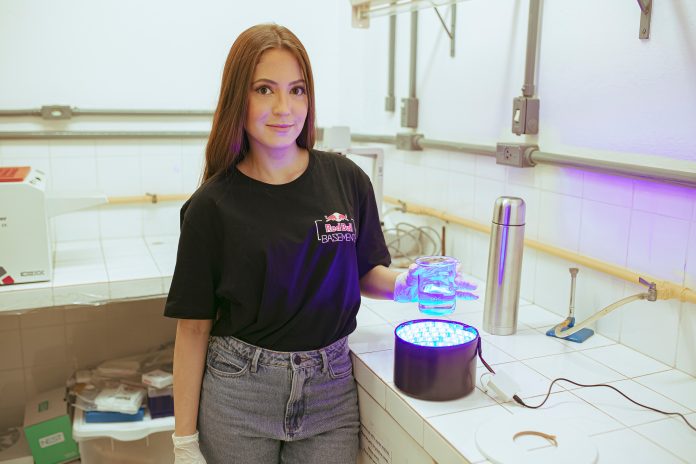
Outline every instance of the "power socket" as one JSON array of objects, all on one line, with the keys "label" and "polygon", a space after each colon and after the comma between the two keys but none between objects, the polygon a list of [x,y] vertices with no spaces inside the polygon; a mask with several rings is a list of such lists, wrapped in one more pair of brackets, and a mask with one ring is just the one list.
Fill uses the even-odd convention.
[{"label": "power socket", "polygon": [[530,144],[498,143],[496,147],[496,163],[499,164],[520,167],[532,167],[536,165],[531,159],[531,153],[534,151],[538,151],[538,146]]}]

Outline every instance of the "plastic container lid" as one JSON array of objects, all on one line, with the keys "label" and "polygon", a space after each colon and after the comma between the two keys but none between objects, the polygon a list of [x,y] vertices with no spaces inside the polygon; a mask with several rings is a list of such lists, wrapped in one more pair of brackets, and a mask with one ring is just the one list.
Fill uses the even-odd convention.
[{"label": "plastic container lid", "polygon": [[73,438],[77,441],[93,438],[109,437],[117,440],[126,441],[140,440],[155,432],[174,431],[174,416],[152,419],[148,410],[146,412],[143,421],[133,422],[105,423],[85,423],[83,412],[76,408],[73,423]]}]

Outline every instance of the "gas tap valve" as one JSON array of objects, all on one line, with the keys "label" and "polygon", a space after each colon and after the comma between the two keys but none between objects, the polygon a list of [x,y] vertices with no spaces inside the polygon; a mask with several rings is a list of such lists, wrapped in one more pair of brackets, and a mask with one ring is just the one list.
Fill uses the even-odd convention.
[{"label": "gas tap valve", "polygon": [[649,288],[648,289],[648,290],[646,299],[653,302],[657,300],[657,292],[656,283],[654,282],[649,282],[644,279],[641,277],[639,277],[639,283]]}]

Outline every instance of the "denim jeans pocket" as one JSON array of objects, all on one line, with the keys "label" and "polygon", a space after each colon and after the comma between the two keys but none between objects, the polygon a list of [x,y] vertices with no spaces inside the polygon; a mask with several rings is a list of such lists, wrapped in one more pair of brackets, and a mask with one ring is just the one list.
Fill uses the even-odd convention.
[{"label": "denim jeans pocket", "polygon": [[239,357],[229,355],[224,355],[213,349],[209,349],[207,360],[207,366],[211,373],[221,377],[229,378],[242,376],[248,371],[250,362]]},{"label": "denim jeans pocket", "polygon": [[328,361],[329,369],[329,373],[332,379],[337,379],[347,377],[352,373],[352,362],[350,356],[348,352],[347,352],[337,357],[332,359]]}]

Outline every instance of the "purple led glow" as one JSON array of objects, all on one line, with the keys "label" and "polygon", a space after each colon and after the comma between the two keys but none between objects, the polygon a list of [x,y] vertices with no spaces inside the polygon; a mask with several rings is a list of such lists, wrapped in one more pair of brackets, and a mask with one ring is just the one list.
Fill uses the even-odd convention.
[{"label": "purple led glow", "polygon": [[504,205],[504,216],[503,224],[505,224],[502,231],[500,259],[498,273],[498,285],[502,284],[503,279],[505,270],[506,256],[507,252],[508,232],[508,226],[506,225],[510,223],[511,208],[511,204]]}]

